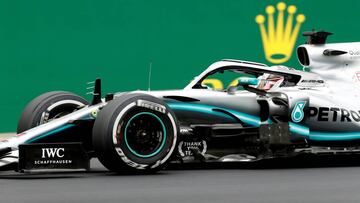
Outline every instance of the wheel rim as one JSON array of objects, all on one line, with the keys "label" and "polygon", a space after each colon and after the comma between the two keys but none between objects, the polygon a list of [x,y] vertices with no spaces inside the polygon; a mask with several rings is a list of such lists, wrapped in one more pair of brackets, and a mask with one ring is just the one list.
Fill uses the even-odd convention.
[{"label": "wheel rim", "polygon": [[148,112],[142,112],[136,114],[130,118],[125,127],[124,136],[124,140],[126,145],[130,152],[137,156],[142,158],[146,158],[154,156],[158,154],[163,148],[165,144],[166,138],[166,129],[164,124],[160,118],[156,115],[152,113]]},{"label": "wheel rim", "polygon": [[46,109],[42,114],[40,118],[40,120],[37,124],[37,125],[41,125],[42,124],[47,123],[53,120],[64,116],[71,113],[76,110],[79,106],[84,105],[84,104],[78,101],[72,100],[63,100],[65,101],[60,101],[53,104]]}]

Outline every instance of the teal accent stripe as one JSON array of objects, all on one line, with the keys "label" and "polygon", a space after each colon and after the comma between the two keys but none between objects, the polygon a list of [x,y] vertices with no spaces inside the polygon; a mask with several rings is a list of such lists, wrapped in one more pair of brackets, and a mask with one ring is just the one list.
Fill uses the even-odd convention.
[{"label": "teal accent stripe", "polygon": [[46,137],[57,133],[70,128],[76,125],[72,124],[67,124],[65,125],[60,127],[56,129],[50,131],[44,134],[42,134],[38,136],[27,141],[26,142],[26,143],[30,143],[34,142],[38,140]]},{"label": "teal accent stripe", "polygon": [[[152,113],[148,112],[142,112],[135,115],[129,119],[129,120],[126,125],[125,129],[124,138],[126,145],[131,152],[135,155],[142,158],[148,158],[157,155],[163,148],[165,144],[167,136],[166,131],[165,125],[164,124],[160,118],[156,115]],[[140,154],[138,153],[129,146],[127,139],[127,129],[132,120],[138,116],[140,116],[141,115],[149,115],[154,117],[161,123],[162,129],[164,134],[162,142],[159,148],[155,151],[150,154],[146,155]]]},{"label": "teal accent stripe", "polygon": [[231,119],[233,119],[232,117],[226,114],[219,112],[211,110],[218,107],[213,107],[205,105],[194,105],[190,104],[174,103],[170,103],[168,104],[171,109],[177,110],[192,111],[204,113],[210,114],[214,115]]},{"label": "teal accent stripe", "polygon": [[360,139],[360,132],[336,132],[338,133],[330,132],[311,132],[310,135],[311,140],[318,141],[344,141]]},{"label": "teal accent stripe", "polygon": [[344,141],[360,139],[360,132],[326,132],[314,131],[310,131],[308,127],[307,127],[290,122],[289,123],[290,131],[307,137],[311,140],[318,141]]},{"label": "teal accent stripe", "polygon": [[238,118],[243,122],[250,125],[257,127],[259,127],[261,123],[261,121],[259,117],[244,113],[232,110],[227,109],[227,111],[234,115]]},{"label": "teal accent stripe", "polygon": [[294,122],[289,122],[289,128],[290,132],[296,133],[301,135],[309,137],[308,136],[310,135],[310,131],[308,127],[293,123]]},{"label": "teal accent stripe", "polygon": [[232,117],[226,114],[220,112],[214,111],[212,110],[215,109],[221,109],[228,112],[232,114],[242,121],[243,122],[252,126],[256,126],[256,127],[260,126],[261,121],[259,117],[244,113],[236,111],[229,109],[213,106],[201,104],[197,104],[179,103],[168,103],[168,104],[171,109],[178,110],[192,111],[210,114],[227,118],[233,119]]},{"label": "teal accent stripe", "polygon": [[[256,116],[251,115],[244,113],[229,109],[221,108],[214,106],[207,105],[201,104],[176,103],[175,103],[167,103],[171,108],[175,110],[182,110],[193,111],[210,114],[225,117],[232,118],[227,115],[220,112],[213,111],[212,109],[216,108],[225,110],[232,114],[238,118],[243,122],[252,126],[259,127],[261,123],[260,118]],[[299,135],[304,136],[311,140],[318,141],[343,141],[360,139],[360,132],[324,132],[312,131],[306,126],[301,125],[293,122],[289,122],[289,128],[290,132],[295,133]],[[270,119],[267,123],[271,123]]]}]

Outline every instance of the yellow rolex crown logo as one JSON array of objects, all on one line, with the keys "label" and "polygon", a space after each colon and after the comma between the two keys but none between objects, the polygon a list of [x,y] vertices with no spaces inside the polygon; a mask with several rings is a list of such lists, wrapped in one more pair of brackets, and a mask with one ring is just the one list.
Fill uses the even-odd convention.
[{"label": "yellow rolex crown logo", "polygon": [[[265,54],[266,59],[272,63],[276,64],[283,63],[289,60],[291,56],[300,28],[301,24],[305,21],[305,16],[302,14],[298,14],[296,17],[296,23],[293,27],[294,16],[296,12],[297,8],[293,5],[288,6],[288,8],[284,2],[279,2],[276,7],[271,5],[267,6],[265,10],[267,14],[267,18],[263,15],[257,15],[255,19],[256,22],[259,26]],[[277,8],[277,20],[275,24],[274,15]],[[285,21],[285,11],[287,11],[287,18],[285,23]],[[267,21],[267,29],[265,26],[265,21]]]}]

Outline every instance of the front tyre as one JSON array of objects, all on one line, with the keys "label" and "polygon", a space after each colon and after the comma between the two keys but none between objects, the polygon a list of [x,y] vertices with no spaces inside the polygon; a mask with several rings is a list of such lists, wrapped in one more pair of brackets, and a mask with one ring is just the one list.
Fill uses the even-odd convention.
[{"label": "front tyre", "polygon": [[41,95],[32,100],[24,109],[18,122],[17,133],[20,133],[40,125],[48,122],[54,119],[59,118],[70,113],[71,113],[88,104],[86,100],[79,96],[69,92],[61,91],[51,91],[53,92],[48,92]]},{"label": "front tyre", "polygon": [[128,94],[114,100],[104,107],[99,113],[94,125],[93,132],[93,144],[97,155],[101,163],[111,171],[125,173],[153,172],[162,168],[169,160],[175,148],[178,138],[178,126],[173,112],[164,102],[152,96],[141,94]]}]

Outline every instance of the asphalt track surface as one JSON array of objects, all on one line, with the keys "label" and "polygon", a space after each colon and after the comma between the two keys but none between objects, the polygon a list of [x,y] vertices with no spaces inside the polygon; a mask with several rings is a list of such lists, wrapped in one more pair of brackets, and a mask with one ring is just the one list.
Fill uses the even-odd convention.
[{"label": "asphalt track surface", "polygon": [[356,162],[358,158],[350,164],[337,161],[322,160],[320,165],[329,165],[324,167],[318,167],[319,160],[314,160],[300,166],[289,165],[278,167],[279,163],[271,162],[262,166],[247,165],[213,166],[204,168],[203,166],[194,169],[192,165],[181,169],[174,168],[162,171],[154,175],[117,175],[106,171],[97,160],[92,160],[92,170],[87,173],[72,172],[68,173],[34,174],[19,174],[12,172],[0,172],[0,203],[41,203],[62,202],[66,203],[95,202],[101,203],[110,202],[126,203],[131,202],[137,203],[141,202],[152,203],[172,202],[187,203],[231,202],[242,203],[288,203],[307,202],[311,203],[324,202],[360,202],[360,165]]}]

